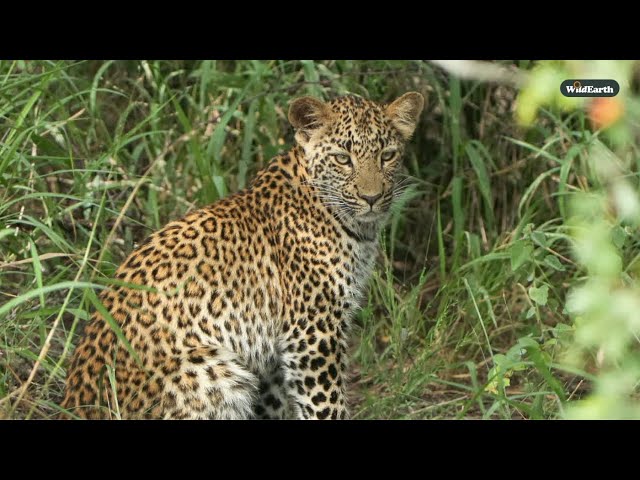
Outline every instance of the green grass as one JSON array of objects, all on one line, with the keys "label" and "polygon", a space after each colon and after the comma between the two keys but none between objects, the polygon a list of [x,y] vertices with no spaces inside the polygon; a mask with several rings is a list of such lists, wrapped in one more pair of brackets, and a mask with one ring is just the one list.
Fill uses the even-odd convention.
[{"label": "green grass", "polygon": [[[209,61],[39,62],[1,61],[0,66],[0,418],[48,418],[56,414],[69,358],[81,327],[95,307],[95,296],[136,243],[169,221],[243,187],[274,154],[292,146],[292,131],[285,117],[289,100],[305,94],[325,98],[349,92],[384,102],[412,89],[423,92],[427,100],[425,111],[406,156],[406,173],[414,179],[383,235],[382,250],[367,302],[358,317],[353,348],[352,410],[355,418],[421,419],[432,418],[556,418],[594,386],[589,357],[575,367],[563,362],[565,347],[573,341],[574,321],[564,308],[567,292],[587,275],[571,250],[569,201],[577,194],[598,186],[588,167],[588,150],[597,141],[580,110],[560,114],[553,108],[540,110],[538,121],[530,128],[517,127],[512,110],[517,93],[515,89],[452,78],[430,63],[403,61]],[[625,232],[624,258],[637,260],[638,231]]]}]

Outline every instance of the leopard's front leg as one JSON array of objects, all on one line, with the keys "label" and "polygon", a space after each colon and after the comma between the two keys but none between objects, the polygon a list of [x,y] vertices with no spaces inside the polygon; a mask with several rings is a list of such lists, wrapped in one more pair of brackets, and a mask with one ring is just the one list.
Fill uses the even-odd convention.
[{"label": "leopard's front leg", "polygon": [[342,330],[333,319],[328,317],[316,318],[311,322],[306,319],[298,320],[291,325],[282,346],[282,356],[285,375],[285,384],[294,417],[298,419],[345,419],[349,416],[345,399],[346,356],[347,342]]}]

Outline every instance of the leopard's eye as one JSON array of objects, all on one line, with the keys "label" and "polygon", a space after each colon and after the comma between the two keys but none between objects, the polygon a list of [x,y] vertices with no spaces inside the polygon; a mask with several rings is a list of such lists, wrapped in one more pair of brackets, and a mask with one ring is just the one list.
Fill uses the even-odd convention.
[{"label": "leopard's eye", "polygon": [[340,153],[335,153],[337,154],[333,154],[333,156],[336,162],[341,165],[351,165],[352,163],[351,159],[349,155]]},{"label": "leopard's eye", "polygon": [[386,151],[381,154],[381,158],[382,162],[386,162],[391,160],[392,159],[396,156],[397,151],[393,150],[389,150],[387,151]]}]

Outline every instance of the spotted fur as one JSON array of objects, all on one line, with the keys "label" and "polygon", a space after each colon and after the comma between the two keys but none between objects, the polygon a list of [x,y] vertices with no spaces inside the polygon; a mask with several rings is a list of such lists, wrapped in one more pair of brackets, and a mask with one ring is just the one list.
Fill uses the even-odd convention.
[{"label": "spotted fur", "polygon": [[424,105],[419,93],[408,93],[386,106],[350,95],[325,103],[307,96],[293,101],[288,116],[296,131],[297,146],[273,159],[248,188],[171,223],[149,237],[115,272],[119,282],[101,295],[103,305],[120,328],[129,345],[122,343],[100,312],[95,312],[72,358],[62,407],[77,416],[91,418],[215,418],[219,419],[286,418],[347,419],[345,396],[346,349],[351,318],[362,298],[375,259],[377,234],[393,201],[400,158]]}]

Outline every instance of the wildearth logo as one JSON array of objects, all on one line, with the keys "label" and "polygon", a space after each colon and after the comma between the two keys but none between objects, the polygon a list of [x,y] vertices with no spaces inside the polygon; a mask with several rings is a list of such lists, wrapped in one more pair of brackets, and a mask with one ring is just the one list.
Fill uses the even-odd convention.
[{"label": "wildearth logo", "polygon": [[618,95],[620,88],[618,82],[611,79],[585,79],[579,80],[566,80],[562,82],[560,89],[562,94],[567,97],[612,97]]}]

